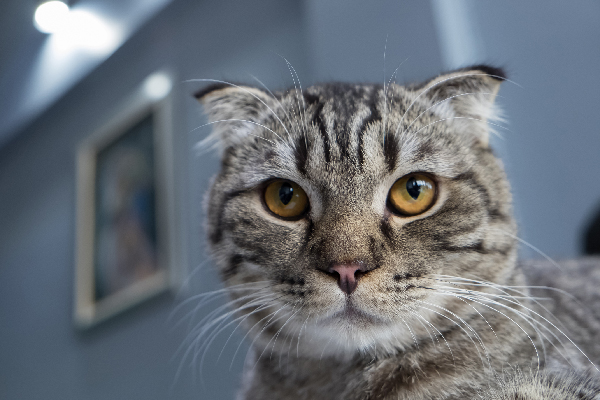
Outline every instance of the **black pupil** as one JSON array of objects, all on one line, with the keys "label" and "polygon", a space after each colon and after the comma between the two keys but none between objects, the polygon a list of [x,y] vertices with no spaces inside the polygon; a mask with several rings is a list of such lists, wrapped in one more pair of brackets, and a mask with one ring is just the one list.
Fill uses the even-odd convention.
[{"label": "black pupil", "polygon": [[409,195],[415,200],[417,200],[421,192],[421,186],[423,186],[423,182],[418,180],[413,177],[412,177],[407,181],[406,186],[406,188]]},{"label": "black pupil", "polygon": [[285,205],[287,205],[291,200],[293,196],[293,188],[288,182],[282,184],[280,189],[279,192],[279,197],[281,202]]}]

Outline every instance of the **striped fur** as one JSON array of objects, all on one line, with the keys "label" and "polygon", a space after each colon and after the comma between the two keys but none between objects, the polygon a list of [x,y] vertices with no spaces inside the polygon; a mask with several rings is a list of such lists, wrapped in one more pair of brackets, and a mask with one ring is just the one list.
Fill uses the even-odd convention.
[{"label": "striped fur", "polygon": [[[499,117],[493,101],[504,76],[501,70],[481,66],[449,73],[413,87],[334,83],[270,94],[260,89],[241,86],[216,85],[198,94],[214,129],[207,141],[218,145],[223,163],[207,198],[207,230],[212,252],[237,311],[235,315],[249,332],[254,356],[249,359],[241,396],[246,399],[375,399],[476,398],[489,389],[504,390],[498,374],[506,368],[536,369],[544,365],[547,355],[541,354],[542,337],[536,324],[527,322],[517,303],[505,300],[489,282],[500,287],[524,285],[522,272],[516,267],[516,227],[512,216],[510,191],[502,167],[488,145],[489,123]],[[421,215],[406,218],[389,211],[387,194],[396,180],[413,171],[430,174],[439,185],[435,205]],[[307,215],[296,222],[278,218],[267,210],[261,197],[266,184],[274,178],[293,180],[306,191],[311,205]],[[327,268],[339,262],[359,262],[369,267],[350,296],[341,291]],[[467,277],[480,283],[468,287],[478,298],[460,291]],[[504,305],[487,303],[487,295]]]}]

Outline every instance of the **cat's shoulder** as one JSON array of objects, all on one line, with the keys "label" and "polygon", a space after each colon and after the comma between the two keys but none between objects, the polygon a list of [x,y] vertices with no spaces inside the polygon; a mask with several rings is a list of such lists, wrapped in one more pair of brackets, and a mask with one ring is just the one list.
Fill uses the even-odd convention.
[{"label": "cat's shoulder", "polygon": [[[600,256],[590,256],[575,259],[558,261],[547,260],[543,259],[539,260],[527,260],[519,262],[519,266],[524,273],[529,284],[532,285],[542,285],[556,287],[576,293],[578,297],[585,296],[591,296],[591,298],[600,299],[600,294],[594,284],[600,282]],[[584,289],[595,289],[589,291]]]},{"label": "cat's shoulder", "polygon": [[519,372],[505,376],[498,387],[491,389],[483,395],[483,398],[491,400],[568,400],[572,399],[587,400],[600,399],[600,385],[598,380],[586,375],[572,372],[552,374],[544,372],[526,373]]},{"label": "cat's shoulder", "polygon": [[541,298],[542,304],[550,307],[556,312],[564,314],[579,312],[600,321],[600,307],[593,307],[600,304],[600,257],[596,256],[555,262],[548,260],[532,260],[519,262],[519,267],[523,272],[532,296]]},{"label": "cat's shoulder", "polygon": [[586,257],[578,259],[555,262],[539,260],[520,262],[519,265],[523,272],[531,295],[534,300],[532,306],[539,315],[538,320],[546,319],[549,332],[544,332],[551,343],[545,347],[548,352],[547,367],[554,369],[560,369],[575,366],[591,373],[600,374],[596,368],[600,365],[600,295],[600,257]]}]

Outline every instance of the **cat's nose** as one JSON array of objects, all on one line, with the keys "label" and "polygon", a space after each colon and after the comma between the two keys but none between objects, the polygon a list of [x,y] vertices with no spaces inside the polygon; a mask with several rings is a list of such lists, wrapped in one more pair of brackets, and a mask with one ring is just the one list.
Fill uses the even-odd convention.
[{"label": "cat's nose", "polygon": [[362,273],[364,273],[372,269],[367,267],[364,263],[335,263],[327,270],[331,274],[337,275],[338,279],[338,285],[342,291],[349,295],[355,290],[358,284],[358,279]]}]

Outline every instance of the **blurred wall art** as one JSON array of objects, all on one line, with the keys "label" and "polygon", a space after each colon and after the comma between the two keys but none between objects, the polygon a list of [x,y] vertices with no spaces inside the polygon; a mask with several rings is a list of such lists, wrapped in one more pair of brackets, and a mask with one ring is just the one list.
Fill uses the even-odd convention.
[{"label": "blurred wall art", "polygon": [[[170,288],[173,281],[172,267],[169,262],[170,208],[168,177],[171,161],[168,86],[163,75],[154,74],[99,131],[93,134],[81,144],[78,156],[78,181],[77,242],[75,292],[75,324],[83,328],[91,326]],[[159,96],[151,85],[161,84],[163,89]]]}]

